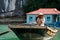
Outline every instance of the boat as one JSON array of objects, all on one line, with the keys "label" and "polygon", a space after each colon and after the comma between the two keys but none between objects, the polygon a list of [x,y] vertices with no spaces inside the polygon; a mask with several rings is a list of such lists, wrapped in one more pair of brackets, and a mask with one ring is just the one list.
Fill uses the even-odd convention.
[{"label": "boat", "polygon": [[[52,28],[46,27],[42,27],[42,28],[38,26],[30,24],[25,24],[13,25],[9,24],[9,28],[14,31],[14,32],[21,40],[21,36],[23,40],[38,40],[38,39],[42,40],[46,33],[47,34],[50,36],[54,36],[57,32],[59,30],[56,29],[52,30]],[[54,30],[55,30],[55,31],[54,32]]]}]

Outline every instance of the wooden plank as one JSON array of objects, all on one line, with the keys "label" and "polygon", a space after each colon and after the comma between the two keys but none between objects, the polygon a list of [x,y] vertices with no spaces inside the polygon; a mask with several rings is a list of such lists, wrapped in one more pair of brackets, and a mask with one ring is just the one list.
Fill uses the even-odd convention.
[{"label": "wooden plank", "polygon": [[10,28],[35,28],[42,29],[46,29],[46,27],[42,27],[33,25],[23,25],[19,24],[21,25],[9,25]]}]

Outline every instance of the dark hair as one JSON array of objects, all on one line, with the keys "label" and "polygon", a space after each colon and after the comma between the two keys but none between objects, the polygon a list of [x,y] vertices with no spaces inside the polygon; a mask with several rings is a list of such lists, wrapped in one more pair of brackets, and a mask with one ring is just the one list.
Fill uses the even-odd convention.
[{"label": "dark hair", "polygon": [[40,17],[36,17],[36,22],[37,20],[37,19]]},{"label": "dark hair", "polygon": [[42,19],[44,15],[40,15],[36,17],[36,22],[38,18],[41,19]]}]

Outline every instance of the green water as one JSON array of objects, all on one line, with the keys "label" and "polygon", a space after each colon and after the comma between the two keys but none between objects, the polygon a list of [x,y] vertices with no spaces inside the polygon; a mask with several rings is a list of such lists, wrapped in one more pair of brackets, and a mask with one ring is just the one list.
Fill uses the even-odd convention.
[{"label": "green water", "polygon": [[[0,35],[0,40],[22,40],[23,38],[24,40],[26,39],[26,36],[27,38],[34,38],[34,39],[30,39],[30,40],[42,40],[42,37],[40,37],[40,35],[39,34],[36,35],[36,34],[31,34],[30,36],[28,33],[27,34],[24,34],[24,35],[23,34],[20,35],[20,38],[17,37],[16,34],[12,31],[3,35]],[[5,32],[5,31],[9,30],[8,25],[0,25],[0,33]],[[59,30],[59,32],[51,40],[60,40],[60,29]],[[39,37],[41,38],[41,39],[36,39],[36,38],[39,38]],[[23,35],[22,37],[21,35]],[[33,35],[31,36],[31,35]],[[26,35],[27,35],[27,36]],[[37,37],[38,36],[38,37]],[[25,39],[24,38],[25,38]],[[28,39],[27,40],[28,40]]]},{"label": "green water", "polygon": [[60,40],[60,28],[58,28],[58,32],[57,33],[51,40]]},{"label": "green water", "polygon": [[32,33],[24,33],[19,35],[21,39],[22,38],[24,40],[42,40],[43,38],[40,34]]},{"label": "green water", "polygon": [[[11,32],[1,35],[0,36],[0,40],[19,40],[19,39],[12,30]],[[0,33],[1,33],[5,32],[9,30],[8,25],[0,25]]]}]

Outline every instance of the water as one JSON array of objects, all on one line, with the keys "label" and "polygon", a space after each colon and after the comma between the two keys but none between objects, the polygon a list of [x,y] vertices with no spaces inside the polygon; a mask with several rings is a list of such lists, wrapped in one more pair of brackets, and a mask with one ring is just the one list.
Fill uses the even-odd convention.
[{"label": "water", "polygon": [[[12,31],[8,33],[1,36],[0,35],[0,40],[41,40],[44,38],[39,34],[33,33],[25,33],[19,34],[20,38],[21,39],[17,38],[19,37]],[[3,32],[8,30],[8,28],[9,30],[8,25],[4,25],[0,24],[0,32]],[[60,40],[60,28],[59,31],[51,40]]]},{"label": "water", "polygon": [[44,30],[34,29],[23,29],[15,28],[11,28],[15,33],[18,37],[19,38],[22,40],[43,40],[44,34],[45,33]]},{"label": "water", "polygon": [[[19,40],[19,39],[13,31],[11,31],[5,34],[1,35],[0,36],[0,40]],[[0,24],[0,33],[1,33],[5,32],[9,30],[8,25],[6,25]]]},{"label": "water", "polygon": [[32,33],[23,33],[25,34],[20,34],[19,36],[21,40],[42,40],[43,38],[40,34]]}]

